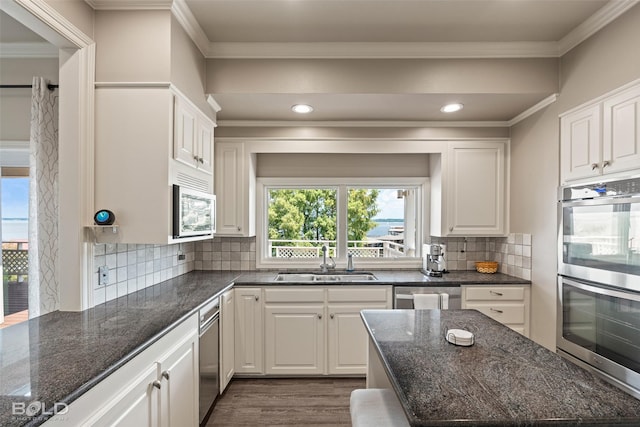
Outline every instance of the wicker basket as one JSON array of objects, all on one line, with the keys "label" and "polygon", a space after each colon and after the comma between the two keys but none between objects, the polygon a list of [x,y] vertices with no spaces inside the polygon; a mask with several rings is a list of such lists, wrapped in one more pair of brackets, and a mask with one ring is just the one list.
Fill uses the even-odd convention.
[{"label": "wicker basket", "polygon": [[476,266],[476,270],[481,273],[496,273],[498,269],[498,264],[497,262],[489,261],[480,261],[475,263]]}]

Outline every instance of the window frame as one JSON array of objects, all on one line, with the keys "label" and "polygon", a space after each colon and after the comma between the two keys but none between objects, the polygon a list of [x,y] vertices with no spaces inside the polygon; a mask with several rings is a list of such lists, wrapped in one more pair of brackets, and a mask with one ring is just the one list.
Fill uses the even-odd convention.
[{"label": "window frame", "polygon": [[319,268],[320,261],[313,259],[297,259],[293,260],[277,259],[268,256],[268,238],[266,234],[268,229],[268,201],[267,192],[273,188],[337,188],[337,234],[336,245],[338,256],[334,259],[336,263],[336,270],[345,269],[347,264],[347,220],[348,189],[353,188],[392,189],[413,187],[417,190],[415,195],[416,213],[416,228],[415,257],[363,258],[355,258],[355,266],[357,270],[370,269],[416,268],[422,267],[421,255],[423,243],[427,241],[429,226],[429,178],[421,177],[345,178],[326,177],[314,178],[287,177],[282,178],[257,178],[256,193],[256,269],[267,269],[308,268],[314,270]]}]

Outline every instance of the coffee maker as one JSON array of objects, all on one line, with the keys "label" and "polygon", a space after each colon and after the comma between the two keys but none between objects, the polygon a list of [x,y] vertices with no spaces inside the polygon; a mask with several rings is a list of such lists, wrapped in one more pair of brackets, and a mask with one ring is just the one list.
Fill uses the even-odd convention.
[{"label": "coffee maker", "polygon": [[429,245],[424,245],[423,252],[423,269],[428,276],[435,277],[441,277],[443,273],[447,273],[445,256],[446,250],[446,245],[442,244],[431,244]]}]

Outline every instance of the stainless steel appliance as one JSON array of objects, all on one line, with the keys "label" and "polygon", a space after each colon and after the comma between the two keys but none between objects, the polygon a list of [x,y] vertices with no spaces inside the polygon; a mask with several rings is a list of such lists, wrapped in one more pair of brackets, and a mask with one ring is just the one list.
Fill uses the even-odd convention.
[{"label": "stainless steel appliance", "polygon": [[439,308],[456,309],[461,309],[461,288],[458,286],[419,286],[394,286],[394,309],[413,309],[414,307],[413,301],[416,294],[446,294],[448,297],[448,307],[442,307],[442,298],[440,299],[441,307]]},{"label": "stainless steel appliance", "polygon": [[567,276],[629,289],[640,292],[640,178],[594,184],[564,187],[560,189],[560,206],[561,224],[559,236],[559,274]]},{"label": "stainless steel appliance", "polygon": [[559,354],[586,368],[590,369],[605,379],[640,399],[640,293],[605,286],[559,276],[558,285],[558,338],[557,345]]},{"label": "stainless steel appliance", "polygon": [[558,306],[557,347],[559,354],[592,371],[635,396],[640,398],[640,178],[563,187],[560,191],[560,219],[558,261]]},{"label": "stainless steel appliance", "polygon": [[216,196],[214,195],[194,190],[173,184],[173,237],[176,238],[199,236],[214,235],[216,228]]},{"label": "stainless steel appliance", "polygon": [[424,245],[423,252],[423,268],[426,275],[434,277],[441,277],[444,272],[446,272],[446,262],[445,258],[446,248],[445,244],[431,244],[429,245]]},{"label": "stainless steel appliance", "polygon": [[219,374],[219,299],[215,298],[207,303],[199,311],[200,323],[199,354],[199,417],[200,425],[207,418],[219,393],[219,387],[220,383]]}]

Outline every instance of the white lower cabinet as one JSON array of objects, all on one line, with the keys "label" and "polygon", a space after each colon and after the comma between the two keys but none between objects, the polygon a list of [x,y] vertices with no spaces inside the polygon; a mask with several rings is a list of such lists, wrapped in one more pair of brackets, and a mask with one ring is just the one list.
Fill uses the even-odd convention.
[{"label": "white lower cabinet", "polygon": [[323,318],[324,304],[309,304],[289,303],[280,305],[265,305],[265,356],[266,374],[320,374],[324,373],[325,325]]},{"label": "white lower cabinet", "polygon": [[462,309],[475,309],[518,332],[524,336],[529,337],[530,331],[530,286],[514,285],[475,286],[462,286]]},{"label": "white lower cabinet", "polygon": [[198,426],[198,315],[193,315],[178,326],[69,405],[68,412],[53,417],[44,424],[52,426],[69,425],[98,426]]},{"label": "white lower cabinet", "polygon": [[351,287],[343,286],[314,288],[278,287],[265,288],[265,328],[264,333],[265,375],[325,375],[366,374],[367,364],[367,333],[360,316],[360,309],[391,309],[391,288],[382,286]]},{"label": "white lower cabinet", "polygon": [[223,392],[235,373],[235,305],[234,288],[222,294],[221,298],[220,319],[220,347],[221,351],[220,358],[220,393]]},{"label": "white lower cabinet", "polygon": [[262,288],[247,288],[239,287],[234,289],[234,297],[236,301],[235,330],[235,372],[241,374],[263,374],[263,323]]}]

